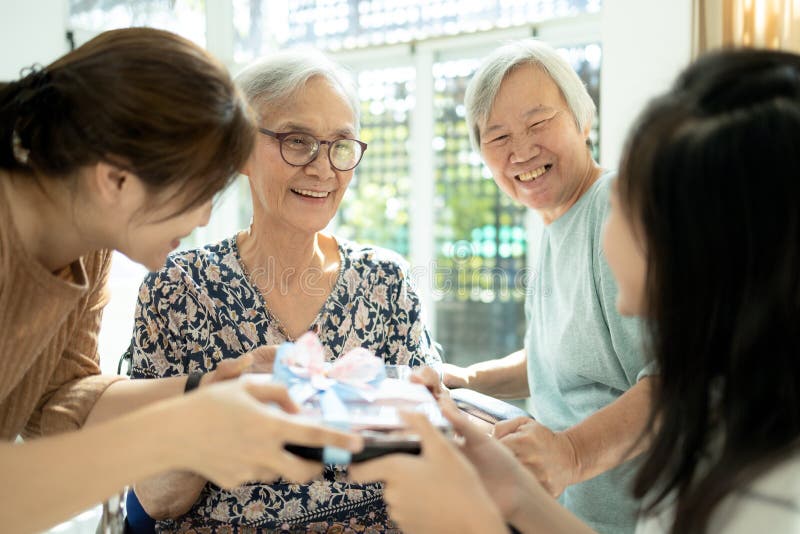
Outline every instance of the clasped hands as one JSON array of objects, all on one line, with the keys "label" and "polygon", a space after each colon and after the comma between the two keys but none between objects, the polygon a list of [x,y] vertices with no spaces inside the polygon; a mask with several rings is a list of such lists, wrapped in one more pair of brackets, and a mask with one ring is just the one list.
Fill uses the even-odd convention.
[{"label": "clasped hands", "polygon": [[[536,478],[552,497],[559,497],[566,487],[580,481],[581,463],[575,447],[567,432],[555,432],[530,417],[520,417],[495,423],[492,435],[510,450],[514,455]],[[447,387],[424,368],[415,373],[414,379],[426,385],[436,397],[449,396]],[[449,384],[458,387],[465,387],[468,382],[463,368],[445,364],[446,374]]]},{"label": "clasped hands", "polygon": [[579,481],[580,461],[574,445],[567,432],[555,432],[531,418],[520,417],[511,420],[498,422],[495,426],[493,436],[509,449],[515,456],[536,478],[552,497],[559,497],[566,487]]}]

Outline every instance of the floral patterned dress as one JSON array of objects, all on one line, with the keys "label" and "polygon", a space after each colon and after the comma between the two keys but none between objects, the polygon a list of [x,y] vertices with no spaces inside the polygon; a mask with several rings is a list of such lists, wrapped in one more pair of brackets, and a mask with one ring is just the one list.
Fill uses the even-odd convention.
[{"label": "floral patterned dress", "polygon": [[[280,344],[288,338],[244,270],[235,236],[204,248],[172,254],[161,271],[148,275],[140,289],[131,348],[134,378],[158,378],[212,370],[223,358],[234,358],[264,344]],[[317,330],[329,362],[354,347],[366,347],[387,363],[415,365],[439,363],[439,356],[420,317],[420,305],[401,257],[389,251],[339,239],[340,274],[325,304],[311,326]],[[347,484],[343,469],[326,468],[323,479],[307,484],[291,484],[280,481],[270,484],[251,483],[226,491],[209,482],[192,509],[179,519],[157,522],[159,532],[245,533],[253,532],[399,532],[387,516],[379,484]]]}]

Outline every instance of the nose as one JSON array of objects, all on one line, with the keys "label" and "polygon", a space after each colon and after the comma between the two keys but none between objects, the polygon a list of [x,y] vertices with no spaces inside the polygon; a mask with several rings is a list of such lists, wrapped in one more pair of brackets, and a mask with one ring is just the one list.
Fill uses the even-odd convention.
[{"label": "nose", "polygon": [[538,156],[541,150],[536,140],[529,136],[521,136],[514,139],[512,143],[512,151],[510,155],[510,161],[513,163],[522,163],[528,161],[537,156]]},{"label": "nose", "polygon": [[324,180],[335,177],[335,170],[332,165],[329,158],[329,149],[330,143],[326,141],[320,141],[319,149],[314,159],[306,165],[306,171],[310,174],[317,176],[320,180]]}]

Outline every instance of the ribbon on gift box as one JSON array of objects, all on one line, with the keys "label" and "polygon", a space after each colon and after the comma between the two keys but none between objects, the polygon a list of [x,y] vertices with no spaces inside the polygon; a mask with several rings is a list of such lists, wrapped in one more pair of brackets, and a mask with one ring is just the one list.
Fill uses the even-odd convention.
[{"label": "ribbon on gift box", "polygon": [[[348,412],[344,402],[358,400],[372,402],[377,387],[386,376],[384,362],[365,348],[356,348],[346,353],[332,364],[325,361],[323,346],[314,332],[307,332],[294,343],[288,342],[282,344],[278,349],[274,366],[274,378],[287,386],[289,394],[293,401],[301,405],[318,395],[323,422],[327,425],[344,430],[349,430]],[[327,464],[344,465],[350,463],[351,455],[349,451],[333,447],[324,447],[323,452],[323,462]]]}]

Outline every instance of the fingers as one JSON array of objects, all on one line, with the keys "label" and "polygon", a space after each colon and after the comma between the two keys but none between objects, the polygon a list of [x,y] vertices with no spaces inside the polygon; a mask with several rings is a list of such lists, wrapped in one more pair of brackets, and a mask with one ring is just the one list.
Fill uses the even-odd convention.
[{"label": "fingers", "polygon": [[447,387],[452,389],[455,388],[467,387],[467,381],[463,375],[464,373],[464,369],[460,367],[445,363],[441,366],[442,372],[442,383]]},{"label": "fingers", "polygon": [[324,468],[323,464],[318,461],[314,461],[303,459],[285,450],[279,453],[274,463],[280,466],[280,473],[283,478],[289,481],[297,483],[306,483],[321,476]]},{"label": "fingers", "polygon": [[259,467],[254,470],[254,475],[247,480],[241,482],[253,481],[257,481],[267,483],[271,483],[277,480],[281,475],[273,469],[266,467]]},{"label": "fingers", "polygon": [[495,438],[500,439],[507,435],[517,431],[519,427],[532,420],[527,417],[518,417],[505,421],[501,421],[495,424],[494,430],[493,434]]},{"label": "fingers", "polygon": [[400,411],[399,413],[400,417],[406,425],[408,429],[420,436],[421,442],[422,454],[438,451],[449,446],[449,444],[440,430],[433,426],[424,414],[414,412]]},{"label": "fingers", "polygon": [[469,420],[457,407],[453,401],[448,399],[450,402],[440,402],[440,408],[443,414],[451,423],[456,433],[464,437],[467,443],[477,442],[488,438],[485,432],[469,421]]},{"label": "fingers", "polygon": [[270,373],[273,371],[275,358],[277,353],[277,345],[265,345],[257,348],[250,352],[253,359],[250,371],[258,373]]},{"label": "fingers", "polygon": [[280,408],[288,413],[298,413],[300,409],[291,399],[285,386],[276,383],[266,382],[260,379],[257,375],[244,377],[244,387],[247,392],[257,400],[261,402],[268,402],[277,404]]},{"label": "fingers", "polygon": [[511,434],[503,437],[498,440],[510,450],[517,456],[526,451],[527,448],[526,443],[524,436],[514,435],[516,434]]},{"label": "fingers", "polygon": [[522,425],[516,432],[506,435],[499,439],[501,443],[514,453],[514,455],[521,459],[524,457],[530,459],[532,454],[536,453],[538,455],[541,451],[542,444],[535,433],[531,430],[523,428],[527,425]]},{"label": "fingers", "polygon": [[409,381],[421,384],[428,388],[431,393],[432,393],[437,399],[441,391],[441,384],[439,375],[433,368],[426,366],[415,369]]},{"label": "fingers", "polygon": [[310,447],[321,447],[330,446],[345,449],[351,452],[360,452],[363,448],[363,438],[357,434],[350,433],[319,425],[287,419],[280,421],[280,427],[282,434],[282,442]]},{"label": "fingers", "polygon": [[246,354],[237,358],[221,360],[213,372],[209,373],[208,382],[211,383],[218,382],[235,378],[242,374],[253,362],[253,358],[251,354]]},{"label": "fingers", "polygon": [[349,466],[348,471],[348,478],[355,483],[368,483],[378,481],[382,481],[391,484],[395,478],[411,471],[420,459],[418,457],[402,453],[388,455],[378,458]]}]

